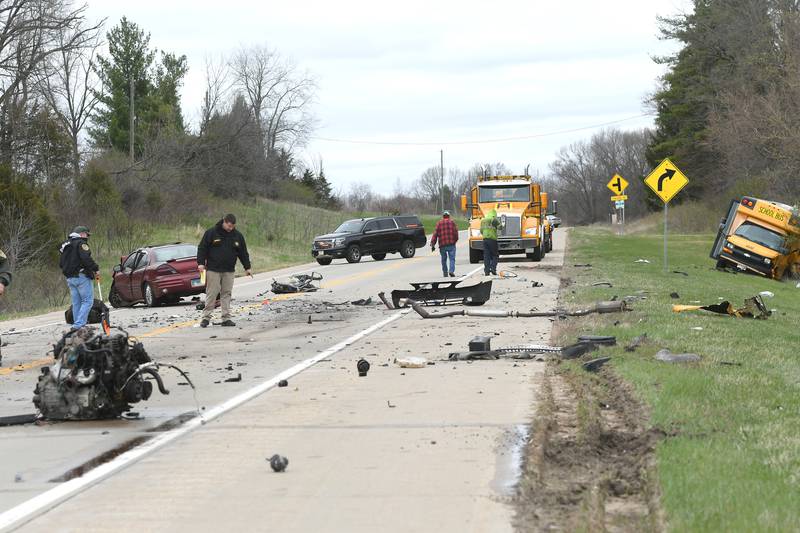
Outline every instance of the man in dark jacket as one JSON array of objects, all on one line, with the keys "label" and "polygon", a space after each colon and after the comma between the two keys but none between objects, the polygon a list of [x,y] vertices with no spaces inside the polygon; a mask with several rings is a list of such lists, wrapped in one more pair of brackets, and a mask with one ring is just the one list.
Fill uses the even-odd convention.
[{"label": "man in dark jacket", "polygon": [[217,298],[221,299],[222,315],[222,326],[235,326],[230,314],[230,305],[236,261],[239,260],[245,269],[246,274],[251,276],[251,265],[244,237],[236,228],[236,216],[228,214],[215,225],[205,232],[198,247],[197,261],[199,270],[206,273],[206,302],[200,327],[208,327]]},{"label": "man in dark jacket", "polygon": [[7,257],[4,252],[0,249],[0,296],[4,296],[5,288],[6,287],[11,284],[12,276],[9,263]]},{"label": "man in dark jacket", "polygon": [[76,330],[86,325],[94,301],[93,284],[93,279],[99,279],[99,267],[93,259],[87,242],[90,235],[89,229],[85,226],[76,226],[69,236],[69,240],[61,245],[61,255],[59,265],[66,279],[70,292],[72,304],[73,320],[72,330]]}]

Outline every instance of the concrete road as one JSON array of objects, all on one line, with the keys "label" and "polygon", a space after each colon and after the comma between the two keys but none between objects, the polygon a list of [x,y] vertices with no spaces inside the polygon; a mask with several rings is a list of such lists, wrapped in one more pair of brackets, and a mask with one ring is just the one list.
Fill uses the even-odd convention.
[{"label": "concrete road", "polygon": [[[234,291],[237,328],[197,328],[198,313],[193,306],[124,309],[114,312],[113,321],[141,339],[153,359],[174,362],[188,371],[197,388],[196,396],[178,375],[167,375],[169,394],[135,405],[140,419],[0,428],[0,526],[13,518],[30,531],[197,530],[374,531],[508,531],[513,514],[506,502],[515,481],[519,454],[535,405],[535,383],[544,363],[528,361],[447,362],[447,352],[466,349],[468,339],[479,334],[493,335],[493,346],[546,342],[551,328],[549,319],[476,319],[468,317],[424,320],[414,313],[386,310],[382,305],[352,306],[348,302],[406,286],[408,281],[437,278],[440,271],[438,255],[421,248],[414,259],[389,258],[352,265],[340,261],[324,268],[314,264],[239,280]],[[58,314],[4,323],[4,366],[0,375],[0,416],[33,412],[30,398],[40,366],[47,363],[46,352],[62,328]],[[511,255],[499,267],[518,276],[494,279],[493,298],[484,308],[548,309],[554,306],[559,281],[556,272],[563,260],[563,231],[557,231],[554,250],[539,264]],[[277,297],[267,292],[271,278],[314,269],[326,276],[318,293]],[[433,364],[417,369],[400,368],[393,360],[408,355],[427,357]],[[289,457],[287,472],[274,474],[265,460],[275,452]],[[460,247],[457,274],[482,273],[480,266],[469,264],[465,246]],[[199,405],[209,422],[178,424]],[[358,377],[354,363],[363,356],[373,364],[367,377]],[[272,388],[280,375],[289,376],[289,387]],[[224,381],[241,374],[241,382]]]}]

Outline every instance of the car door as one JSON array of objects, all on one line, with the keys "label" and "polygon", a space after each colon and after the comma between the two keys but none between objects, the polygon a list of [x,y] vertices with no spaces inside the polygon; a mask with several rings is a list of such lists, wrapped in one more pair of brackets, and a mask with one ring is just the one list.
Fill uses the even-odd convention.
[{"label": "car door", "polygon": [[147,251],[140,251],[133,267],[133,270],[130,276],[130,282],[132,298],[134,300],[141,300],[144,298],[143,289],[145,270],[149,263]]},{"label": "car door", "polygon": [[121,266],[121,270],[115,279],[115,286],[122,299],[128,301],[133,301],[133,297],[131,291],[131,277],[134,267],[139,255],[139,251],[138,250],[129,254]]},{"label": "car door", "polygon": [[403,234],[393,218],[380,219],[378,223],[380,233],[379,240],[381,248],[381,252],[395,251],[399,250],[401,242],[403,239]]},{"label": "car door", "polygon": [[368,220],[364,227],[361,243],[362,255],[366,255],[376,253],[376,247],[379,235],[378,222],[377,220]]}]

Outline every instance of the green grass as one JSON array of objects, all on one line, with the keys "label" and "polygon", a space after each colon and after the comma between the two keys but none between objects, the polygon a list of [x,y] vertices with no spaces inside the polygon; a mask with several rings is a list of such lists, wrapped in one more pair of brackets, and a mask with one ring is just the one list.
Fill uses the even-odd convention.
[{"label": "green grass", "polygon": [[[743,274],[735,275],[716,271],[708,253],[712,243],[712,235],[673,235],[669,243],[669,271],[662,270],[663,240],[661,235],[617,236],[599,229],[576,229],[571,232],[565,273],[575,281],[562,295],[568,305],[646,292],[647,300],[635,302],[631,314],[602,316],[591,333],[616,335],[620,345],[645,332],[652,341],[631,354],[618,347],[610,351],[614,370],[633,385],[639,397],[650,407],[652,424],[672,434],[657,447],[658,474],[669,528],[674,531],[796,531],[800,496],[800,373],[797,324],[800,313],[800,290],[793,283],[783,283]],[[717,303],[721,297],[740,307],[744,299],[766,289],[776,295],[765,303],[777,311],[767,320],[738,319],[701,311],[672,313],[672,303]],[[694,352],[704,358],[696,365],[672,365],[653,360],[659,348],[668,348],[675,353]],[[613,288],[590,286],[595,281],[611,281]],[[573,268],[576,263],[592,263],[592,269]],[[634,263],[637,258],[649,259],[651,263]],[[742,366],[721,365],[723,361],[737,363]],[[678,292],[680,299],[671,299],[671,292]],[[687,272],[686,277],[672,270]]]}]

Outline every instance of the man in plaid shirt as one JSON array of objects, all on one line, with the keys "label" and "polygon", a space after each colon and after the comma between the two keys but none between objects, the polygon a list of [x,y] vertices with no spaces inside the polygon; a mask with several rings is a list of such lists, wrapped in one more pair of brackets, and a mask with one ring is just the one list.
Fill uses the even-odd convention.
[{"label": "man in plaid shirt", "polygon": [[[438,240],[442,267],[443,277],[455,277],[455,267],[456,245],[458,238],[458,230],[456,225],[450,217],[449,211],[445,210],[441,218],[438,222],[431,238],[431,249],[433,253]],[[448,256],[450,261],[449,270],[447,264]]]}]

